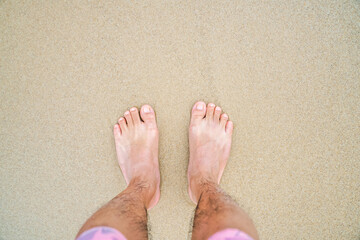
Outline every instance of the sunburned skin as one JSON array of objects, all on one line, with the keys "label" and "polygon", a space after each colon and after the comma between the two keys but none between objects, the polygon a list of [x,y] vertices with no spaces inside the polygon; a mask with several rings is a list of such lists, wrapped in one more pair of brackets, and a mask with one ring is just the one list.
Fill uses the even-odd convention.
[{"label": "sunburned skin", "polygon": [[[134,107],[125,112],[114,127],[115,144],[119,165],[128,186],[105,205],[95,212],[80,229],[78,234],[79,240],[92,239],[148,239],[148,210],[156,205],[160,197],[160,176],[158,158],[158,147],[159,135],[154,110],[148,105],[143,105],[140,110]],[[188,168],[188,189],[191,200],[197,204],[194,215],[192,239],[225,239],[229,238],[239,240],[258,239],[257,231],[250,217],[238,205],[235,201],[220,188],[219,183],[230,153],[233,125],[226,114],[221,114],[221,108],[211,103],[207,105],[203,102],[197,102],[192,109],[189,131],[189,138],[190,156]]]},{"label": "sunburned skin", "polygon": [[228,159],[229,157],[231,145],[231,138],[233,130],[233,124],[225,113],[221,114],[222,111],[220,107],[216,107],[212,102],[207,105],[203,102],[197,102],[192,109],[189,131],[189,138],[190,156],[188,168],[188,189],[189,195],[192,201],[197,205],[201,191],[201,185],[204,181],[208,182],[219,183]]},{"label": "sunburned skin", "polygon": [[144,203],[147,209],[150,209],[156,205],[160,197],[160,176],[158,160],[158,147],[159,135],[154,110],[148,105],[143,105],[140,110],[140,115],[137,108],[134,107],[124,113],[124,117],[121,117],[118,122],[114,127],[114,134],[116,150],[119,165],[127,184],[129,184],[132,179],[138,179],[146,190]]}]

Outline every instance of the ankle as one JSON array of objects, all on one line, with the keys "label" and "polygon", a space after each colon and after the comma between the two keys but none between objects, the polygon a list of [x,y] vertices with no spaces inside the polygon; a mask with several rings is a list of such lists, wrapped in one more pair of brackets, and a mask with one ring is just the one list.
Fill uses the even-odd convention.
[{"label": "ankle", "polygon": [[156,191],[156,187],[157,187],[155,183],[145,178],[135,177],[130,181],[130,182],[126,190],[136,194],[137,198],[141,201],[146,208],[148,208],[148,206]]},{"label": "ankle", "polygon": [[209,188],[215,188],[219,185],[218,184],[214,178],[209,177],[199,176],[200,177],[195,177],[191,178],[190,183],[190,188],[194,197],[196,201],[199,201],[201,195],[209,190]]}]

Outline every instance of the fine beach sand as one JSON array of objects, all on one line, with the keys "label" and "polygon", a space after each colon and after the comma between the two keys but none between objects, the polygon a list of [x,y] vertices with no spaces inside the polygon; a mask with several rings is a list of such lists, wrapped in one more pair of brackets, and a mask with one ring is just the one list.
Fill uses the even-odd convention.
[{"label": "fine beach sand", "polygon": [[262,239],[360,239],[360,1],[270,1],[199,1],[177,2],[161,1],[131,2],[105,1],[0,1],[0,8],[0,138],[0,239],[73,239],[81,226],[88,217],[125,187],[125,182],[117,165],[112,132],[113,125],[128,108],[148,103],[155,108],[160,132],[160,160],[162,179],[160,203],[149,212],[152,239],[189,239],[194,206],[187,195],[186,171],[188,158],[187,131],[191,107],[198,99],[220,105],[234,123],[233,148],[221,185],[252,217]]}]

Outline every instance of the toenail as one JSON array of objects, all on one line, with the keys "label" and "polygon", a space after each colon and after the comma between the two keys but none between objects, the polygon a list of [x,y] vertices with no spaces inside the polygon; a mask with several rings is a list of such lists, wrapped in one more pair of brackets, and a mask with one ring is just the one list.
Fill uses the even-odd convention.
[{"label": "toenail", "polygon": [[210,103],[209,106],[210,107],[215,107],[215,104]]},{"label": "toenail", "polygon": [[196,110],[203,110],[203,104],[198,104],[196,108],[198,109]]},{"label": "toenail", "polygon": [[145,114],[146,113],[150,113],[150,108],[147,106],[145,106],[143,110]]},{"label": "toenail", "polygon": [[129,111],[127,111],[123,114],[125,115],[129,115],[130,114]]},{"label": "toenail", "polygon": [[221,111],[221,108],[220,107],[216,107],[215,110],[217,111]]},{"label": "toenail", "polygon": [[129,110],[133,112],[136,111],[136,107],[135,109],[134,107]]},{"label": "toenail", "polygon": [[123,121],[124,119],[122,116],[119,120],[119,121]]}]

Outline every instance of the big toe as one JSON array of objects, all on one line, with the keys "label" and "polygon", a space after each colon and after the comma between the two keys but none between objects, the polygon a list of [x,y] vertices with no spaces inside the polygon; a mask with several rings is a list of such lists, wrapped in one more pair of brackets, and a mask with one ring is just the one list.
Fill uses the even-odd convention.
[{"label": "big toe", "polygon": [[195,103],[192,109],[191,122],[195,123],[201,120],[205,117],[206,109],[206,104],[204,102],[200,101],[196,103]]},{"label": "big toe", "polygon": [[153,109],[150,105],[143,105],[141,108],[141,113],[140,111],[141,117],[142,119],[147,126],[154,128],[156,128],[156,122],[155,113]]}]

